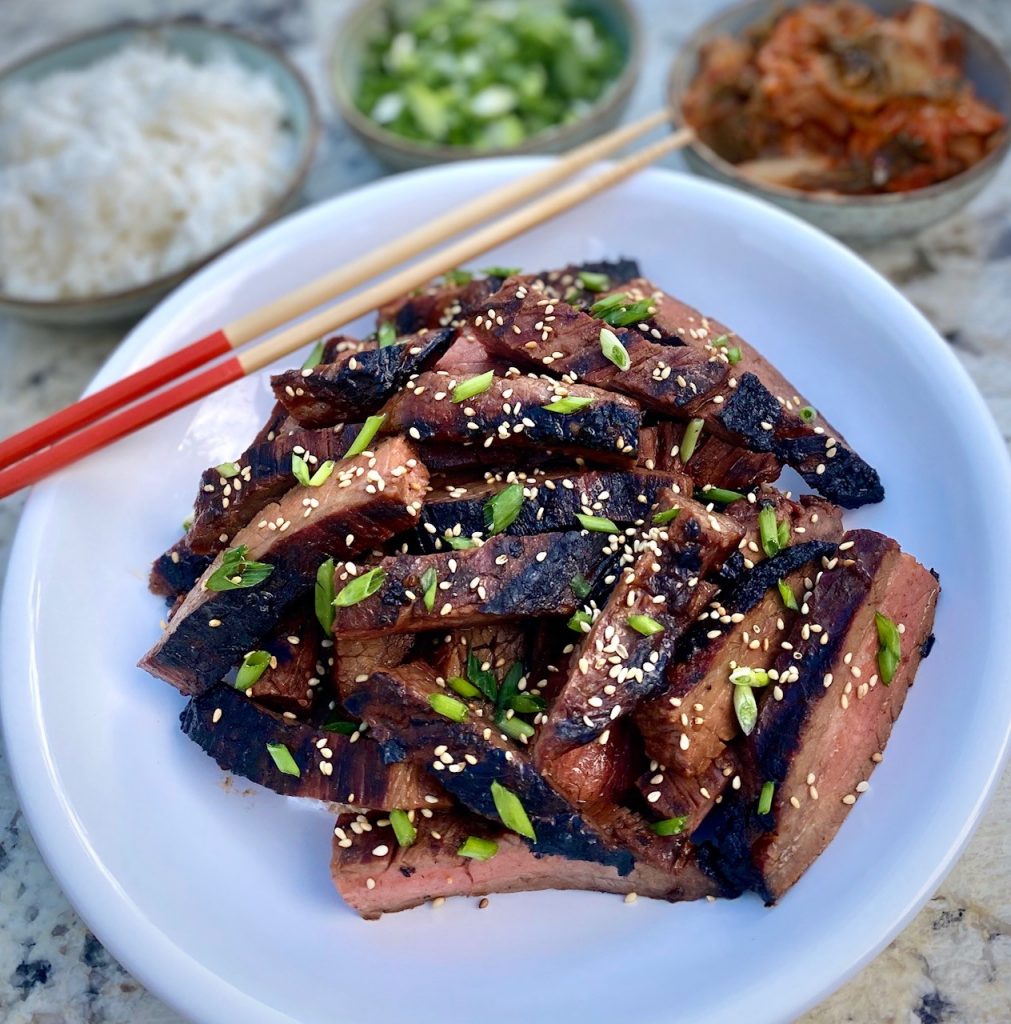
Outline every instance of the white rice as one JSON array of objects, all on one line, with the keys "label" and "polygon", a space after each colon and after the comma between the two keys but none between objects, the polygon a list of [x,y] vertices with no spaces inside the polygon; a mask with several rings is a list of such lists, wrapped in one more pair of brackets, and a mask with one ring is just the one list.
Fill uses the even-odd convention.
[{"label": "white rice", "polygon": [[247,70],[223,54],[202,65],[152,46],[135,44],[87,68],[54,74],[34,83],[16,83],[0,92],[0,293],[36,300],[91,296],[131,288],[178,269],[224,243],[259,216],[283,187],[292,161],[292,139],[284,127],[285,107],[277,87],[265,76]]}]

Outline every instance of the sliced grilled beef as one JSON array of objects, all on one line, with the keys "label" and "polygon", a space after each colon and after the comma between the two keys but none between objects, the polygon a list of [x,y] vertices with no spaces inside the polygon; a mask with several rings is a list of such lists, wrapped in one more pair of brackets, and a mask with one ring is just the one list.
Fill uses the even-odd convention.
[{"label": "sliced grilled beef", "polygon": [[[660,508],[681,507],[674,521],[651,528],[633,542],[633,561],[626,566],[607,603],[585,634],[567,683],[552,705],[537,740],[538,760],[548,769],[564,750],[596,740],[618,717],[632,712],[637,704],[663,686],[665,668],[683,631],[692,623],[715,591],[701,577],[735,548],[741,533],[732,520],[683,496],[661,492]],[[638,630],[628,620],[640,616]],[[643,635],[655,623],[660,631]]]},{"label": "sliced grilled beef", "polygon": [[377,315],[377,324],[391,323],[399,334],[410,334],[427,328],[432,329],[453,326],[476,309],[482,308],[488,297],[500,287],[504,279],[495,275],[456,283],[445,280],[433,282],[426,288],[393,301],[379,308]]},{"label": "sliced grilled beef", "polygon": [[193,552],[188,537],[183,537],[170,548],[153,563],[149,577],[149,588],[152,593],[166,598],[173,602],[191,589],[206,569],[213,559],[213,555],[199,555]]},{"label": "sliced grilled beef", "polygon": [[[377,809],[429,807],[447,803],[438,786],[433,786],[426,773],[410,762],[387,764],[377,743],[359,735],[342,735],[285,718],[260,706],[229,685],[218,685],[189,700],[180,717],[183,731],[224,769],[282,794]],[[281,771],[268,749],[268,744],[282,744],[298,768],[298,776]]]},{"label": "sliced grilled beef", "polygon": [[245,548],[245,559],[273,566],[268,577],[255,585],[229,590],[208,589],[209,582],[223,565],[224,553],[215,560],[175,614],[157,644],[143,659],[140,666],[186,693],[197,693],[220,680],[274,625],[288,607],[312,589],[319,565],[331,555],[341,559],[371,547],[408,527],[419,514],[428,480],[427,472],[407,443],[395,438],[379,446],[373,455],[365,454],[340,464],[330,478],[319,487],[296,487],[235,536],[233,551]]},{"label": "sliced grilled beef", "polygon": [[748,492],[760,484],[774,481],[781,473],[780,463],[773,454],[766,452],[755,452],[731,443],[704,429],[699,436],[687,462],[681,460],[681,445],[687,423],[663,419],[657,426],[655,469],[667,471],[680,471],[686,473],[699,485],[709,485],[740,492]]},{"label": "sliced grilled beef", "polygon": [[289,370],[272,377],[271,384],[277,398],[298,423],[311,428],[322,428],[345,422],[360,422],[380,408],[412,375],[416,375],[435,362],[448,348],[456,332],[448,328],[403,338],[398,344],[341,354],[336,362],[304,370]]},{"label": "sliced grilled beef", "polygon": [[676,661],[669,667],[663,689],[641,706],[635,717],[649,755],[672,776],[705,777],[723,756],[729,743],[740,733],[733,705],[734,684],[730,682],[730,672],[739,667],[773,671],[772,690],[779,693],[778,672],[774,669],[796,614],[785,606],[777,584],[781,579],[789,586],[799,607],[805,600],[805,578],[814,577],[823,559],[833,555],[836,546],[829,542],[809,541],[790,547],[744,573],[732,589],[721,592],[703,618],[682,638]]},{"label": "sliced grilled beef", "polygon": [[212,554],[224,549],[231,537],[267,505],[283,496],[293,485],[292,458],[296,454],[304,458],[311,472],[328,460],[339,460],[351,446],[360,428],[358,424],[317,431],[298,428],[280,430],[272,437],[248,448],[235,463],[210,468],[204,471],[194,507],[194,517],[187,539],[193,551],[200,554]]},{"label": "sliced grilled beef", "polygon": [[[604,516],[622,525],[641,523],[646,519],[662,488],[690,492],[690,482],[683,475],[635,470],[624,471],[589,470],[584,472],[551,471],[533,476],[509,475],[508,483],[522,482],[525,499],[516,518],[504,531],[507,535],[526,535],[578,528],[577,514]],[[474,484],[450,484],[435,490],[428,497],[414,541],[423,550],[441,550],[448,545],[445,538],[483,538],[487,532],[483,513],[488,500],[508,485],[506,479]]]},{"label": "sliced grilled beef", "polygon": [[415,636],[408,634],[393,634],[370,639],[344,639],[333,641],[332,656],[332,671],[334,686],[341,700],[349,693],[353,691],[375,671],[382,668],[393,668],[407,660],[415,645]]},{"label": "sliced grilled beef", "polygon": [[[407,848],[399,846],[384,815],[341,815],[336,824],[331,866],[334,882],[343,899],[366,920],[418,906],[432,899],[459,896],[478,897],[498,893],[552,889],[577,889],[671,900],[698,899],[715,893],[715,888],[692,861],[687,861],[677,876],[640,864],[623,876],[615,867],[537,852],[516,835],[464,810],[432,812],[431,817],[415,813],[416,840]],[[457,852],[470,836],[496,842],[496,854],[486,861],[462,857]]]},{"label": "sliced grilled beef", "polygon": [[430,699],[447,697],[434,671],[422,662],[376,672],[344,701],[350,712],[370,724],[372,736],[381,743],[387,760],[407,758],[434,771],[443,787],[473,812],[495,821],[499,820],[490,785],[496,781],[518,797],[536,832],[535,851],[612,865],[625,875],[632,869],[633,859],[627,852],[609,846],[541,777],[519,746],[511,741],[494,725],[488,705],[481,701],[452,698],[467,711],[464,721],[456,721],[434,710]]},{"label": "sliced grilled beef", "polygon": [[437,639],[429,660],[438,675],[447,680],[456,677],[468,678],[468,663],[471,657],[475,658],[482,671],[491,672],[499,681],[515,663],[525,664],[530,642],[525,626],[520,623],[495,623],[497,624],[455,630]]},{"label": "sliced grilled beef", "polygon": [[[782,650],[776,664],[781,678],[792,669],[781,700],[764,698],[756,727],[745,748],[752,767],[738,799],[714,823],[707,854],[711,868],[734,886],[756,889],[769,903],[779,899],[800,877],[831,840],[863,789],[883,750],[930,637],[939,587],[936,578],[888,537],[869,531],[852,531],[820,577],[808,602],[809,612],[795,623],[790,639],[792,650]],[[901,658],[889,686],[882,682],[878,658],[880,643],[874,617],[879,611],[900,629]],[[755,799],[766,781],[775,784],[771,813],[758,816]]]},{"label": "sliced grilled beef", "polygon": [[321,630],[310,606],[300,602],[291,608],[260,648],[270,655],[270,664],[248,691],[248,696],[260,704],[273,710],[304,718],[313,706],[323,677],[321,658]]},{"label": "sliced grilled beef", "polygon": [[640,777],[637,784],[651,811],[660,820],[684,818],[679,834],[691,835],[715,806],[723,799],[724,791],[728,788],[740,787],[741,781],[734,758],[728,753],[711,762],[702,776],[692,777],[653,762],[651,769]]},{"label": "sliced grilled beef", "polygon": [[588,306],[598,299],[602,293],[623,285],[640,277],[640,270],[636,260],[620,258],[613,261],[591,261],[579,264],[571,264],[558,269],[544,270],[532,275],[519,275],[519,279],[533,284],[551,298],[559,299],[576,306]]},{"label": "sliced grilled beef", "polygon": [[[635,402],[623,396],[579,385],[565,386],[550,378],[518,375],[496,376],[486,390],[459,403],[452,399],[454,388],[468,378],[448,371],[432,371],[413,380],[384,407],[386,418],[382,428],[385,433],[404,432],[420,444],[473,444],[488,448],[496,443],[507,448],[543,448],[605,462],[629,463],[636,459],[641,410]],[[590,400],[588,405],[570,413],[549,411],[545,407],[567,397]]]},{"label": "sliced grilled beef", "polygon": [[[557,533],[518,537],[497,535],[478,548],[428,555],[400,555],[382,559],[378,564],[384,574],[384,583],[377,593],[349,607],[338,607],[333,631],[337,638],[374,637],[391,633],[474,626],[490,622],[548,615],[571,615],[579,604],[570,583],[580,575],[593,585],[608,563],[608,538],[600,534]],[[435,572],[436,590],[425,603],[425,581],[428,570]],[[345,574],[338,572],[338,585],[345,583]]]}]

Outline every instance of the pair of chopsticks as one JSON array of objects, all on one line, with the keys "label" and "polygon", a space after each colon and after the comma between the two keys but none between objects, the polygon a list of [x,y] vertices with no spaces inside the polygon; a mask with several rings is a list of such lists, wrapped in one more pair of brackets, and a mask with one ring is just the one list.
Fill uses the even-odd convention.
[{"label": "pair of chopsticks", "polygon": [[[163,359],[75,403],[0,443],[0,500],[101,448],[266,366],[280,358],[596,195],[691,141],[691,129],[676,131],[597,173],[545,192],[670,120],[671,112],[667,108],[587,143],[544,168],[476,198],[249,313]],[[439,245],[444,247],[349,298],[331,305],[288,327],[282,326]],[[476,226],[528,200],[532,201],[482,228]],[[272,336],[236,354],[228,354],[275,329]],[[193,375],[195,370],[227,354],[227,358]],[[451,244],[443,245],[464,231],[471,231]]]}]

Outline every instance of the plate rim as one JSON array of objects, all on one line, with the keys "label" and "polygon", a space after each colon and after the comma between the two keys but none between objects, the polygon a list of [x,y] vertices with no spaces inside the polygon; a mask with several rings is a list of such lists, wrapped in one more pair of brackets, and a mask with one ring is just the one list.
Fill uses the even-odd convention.
[{"label": "plate rim", "polygon": [[[151,923],[103,867],[84,837],[83,826],[59,786],[38,702],[21,700],[12,680],[38,680],[32,610],[39,598],[35,559],[43,522],[56,497],[57,482],[48,480],[34,488],[25,505],[13,539],[0,612],[0,721],[16,796],[39,852],[63,893],[89,928],[132,975],[170,1007],[193,1021],[228,1021],[239,1018],[252,1024],[278,1024],[297,1020],[245,993],[200,962]],[[160,321],[172,319],[178,306],[207,292],[206,279],[240,256],[234,272],[240,276],[241,255],[246,246],[266,244],[272,234],[291,230],[294,224],[359,200],[363,194],[402,190],[407,183],[440,176],[450,188],[452,177],[493,177],[505,169],[512,177],[550,162],[546,157],[506,157],[419,169],[383,178],[306,207],[284,218],[219,257],[174,290],[130,330],[101,367],[84,393],[90,393],[141,362]],[[638,178],[674,180],[679,188],[713,194],[726,204],[735,204],[784,223],[786,229],[808,235],[811,242],[834,249],[834,256],[900,305],[933,340],[935,352],[971,404],[974,422],[981,428],[977,439],[1001,470],[992,480],[998,502],[1011,499],[1011,461],[993,416],[971,377],[924,315],[879,272],[838,241],[790,213],[730,187],[666,168],[651,168]],[[1005,723],[996,758],[943,855],[884,933],[861,943],[862,951],[842,970],[830,971],[790,1006],[791,1019],[820,1003],[878,955],[921,909],[958,860],[982,819],[1011,753],[1011,719]],[[29,644],[2,642],[12,636],[29,637]]]}]

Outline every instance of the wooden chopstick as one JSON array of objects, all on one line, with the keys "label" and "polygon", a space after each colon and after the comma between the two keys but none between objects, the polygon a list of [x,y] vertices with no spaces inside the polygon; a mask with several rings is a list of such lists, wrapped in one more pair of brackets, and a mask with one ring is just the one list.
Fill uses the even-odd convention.
[{"label": "wooden chopstick", "polygon": [[669,121],[671,110],[663,109],[593,140],[541,169],[477,197],[391,241],[324,274],[268,304],[242,316],[202,338],[0,442],[0,470],[56,442],[79,429],[185,376],[195,369],[304,314],[412,258],[554,186]]},{"label": "wooden chopstick", "polygon": [[141,428],[260,369],[314,339],[361,316],[411,290],[587,200],[598,193],[612,187],[667,154],[687,144],[694,137],[690,129],[682,129],[589,177],[577,180],[530,203],[357,294],[283,330],[259,344],[68,437],[35,456],[0,471],[0,499],[19,490]]}]

